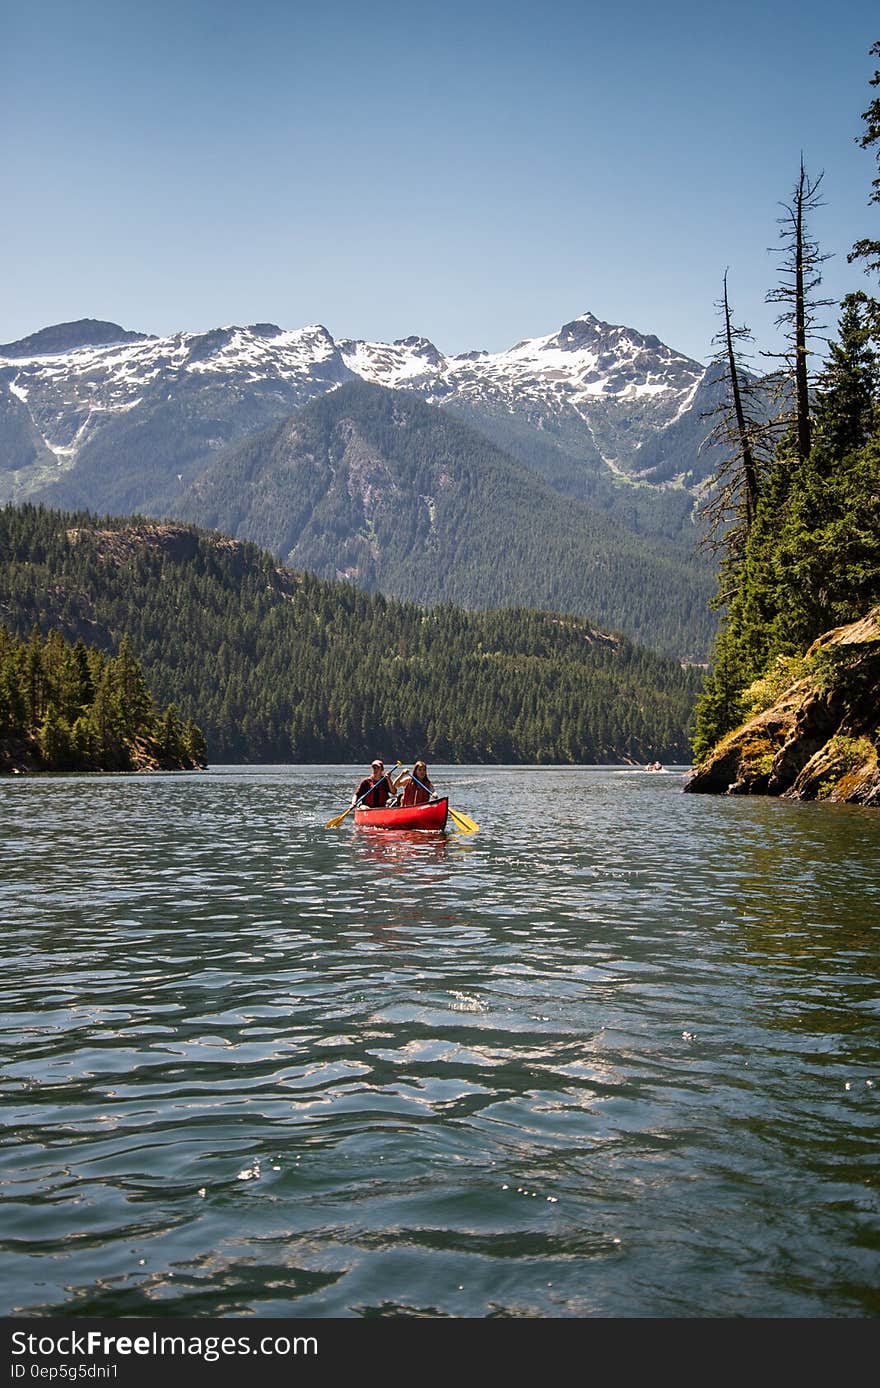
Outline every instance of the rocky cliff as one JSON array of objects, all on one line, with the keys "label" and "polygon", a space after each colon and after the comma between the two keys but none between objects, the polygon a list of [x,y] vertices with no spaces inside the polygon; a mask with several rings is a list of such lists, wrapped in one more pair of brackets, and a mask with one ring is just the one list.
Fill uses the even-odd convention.
[{"label": "rocky cliff", "polygon": [[745,700],[751,703],[751,716],[717,745],[707,759],[697,767],[685,785],[685,791],[734,794],[767,794],[801,800],[819,799],[880,807],[880,606],[859,621],[832,630],[819,637],[800,660],[779,660],[776,669],[746,692]]}]

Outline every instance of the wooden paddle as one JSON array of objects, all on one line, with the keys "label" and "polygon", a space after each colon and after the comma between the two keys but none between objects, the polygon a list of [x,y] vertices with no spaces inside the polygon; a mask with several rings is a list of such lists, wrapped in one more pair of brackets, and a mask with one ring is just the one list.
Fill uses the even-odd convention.
[{"label": "wooden paddle", "polygon": [[479,824],[467,816],[455,810],[450,807],[448,812],[450,816],[457,825],[462,833],[470,834],[478,832],[480,827]]},{"label": "wooden paddle", "polygon": [[[381,778],[372,785],[358,800],[354,802],[341,814],[326,822],[326,827],[339,827],[348,815],[355,809],[369,796],[376,786],[380,785],[383,779],[388,779],[393,790],[393,782],[391,782],[387,769]],[[403,764],[398,759],[395,766],[395,770]]]},{"label": "wooden paddle", "polygon": [[[480,827],[477,822],[465,815],[449,807],[448,812],[449,815],[462,833],[470,834],[478,832]],[[412,773],[410,773],[411,779],[423,789],[432,794],[429,787],[425,785]]]}]

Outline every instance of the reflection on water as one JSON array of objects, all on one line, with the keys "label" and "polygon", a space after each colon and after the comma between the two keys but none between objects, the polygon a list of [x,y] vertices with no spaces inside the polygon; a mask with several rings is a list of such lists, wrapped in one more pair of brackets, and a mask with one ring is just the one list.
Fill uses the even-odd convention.
[{"label": "reflection on water", "polygon": [[446,860],[448,835],[444,832],[413,830],[401,830],[389,831],[367,827],[355,829],[352,835],[352,847],[358,858],[364,862],[378,864],[397,874],[407,874],[427,866],[442,864]]},{"label": "reflection on water", "polygon": [[853,808],[681,796],[681,771],[440,767],[434,778],[483,828],[475,837],[324,827],[335,805],[348,798],[356,768],[220,768],[193,776],[55,778],[0,785],[5,851],[0,890],[6,1143],[0,1155],[4,1313],[155,1315],[863,1316],[880,1310],[875,1152],[880,1069],[877,1024],[880,816]]}]

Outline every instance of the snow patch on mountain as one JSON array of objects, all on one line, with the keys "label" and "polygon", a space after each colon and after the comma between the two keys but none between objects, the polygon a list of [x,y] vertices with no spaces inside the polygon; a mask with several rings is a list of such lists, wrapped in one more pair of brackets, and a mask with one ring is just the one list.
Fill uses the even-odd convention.
[{"label": "snow patch on mountain", "polygon": [[418,382],[429,382],[442,374],[448,361],[427,338],[409,337],[389,344],[346,340],[339,343],[340,352],[345,363],[352,372],[370,383],[392,388],[407,388]]},{"label": "snow patch on mountain", "polygon": [[[116,329],[117,341],[81,341],[67,350],[46,350],[64,337],[50,328],[12,345],[8,357],[0,356],[0,377],[26,406],[46,445],[66,462],[115,416],[164,407],[179,400],[224,422],[216,442],[227,441],[286,414],[354,377],[385,387],[413,390],[429,403],[521,417],[533,427],[580,429],[610,465],[631,471],[644,440],[669,426],[691,408],[705,368],[658,340],[586,313],[544,336],[524,340],[501,352],[474,351],[447,356],[425,337],[413,336],[386,343],[347,339],[337,342],[322,323],[287,331],[274,324],[227,325],[202,333],[181,332],[157,339]],[[90,319],[85,325],[64,325],[78,338],[101,335]],[[236,423],[239,409],[247,422]]]}]

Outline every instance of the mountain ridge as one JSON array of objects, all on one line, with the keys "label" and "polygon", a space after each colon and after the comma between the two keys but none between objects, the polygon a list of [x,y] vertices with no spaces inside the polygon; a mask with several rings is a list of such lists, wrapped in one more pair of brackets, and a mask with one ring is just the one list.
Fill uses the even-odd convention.
[{"label": "mountain ridge", "polygon": [[[443,419],[470,428],[468,448],[489,470],[459,491],[460,514],[443,509],[445,536],[468,537],[468,552],[440,548],[443,585],[432,597],[472,605],[514,602],[554,607],[603,621],[679,658],[701,661],[715,624],[706,614],[706,577],[692,559],[696,486],[712,461],[699,453],[704,408],[718,389],[711,370],[664,345],[659,338],[584,314],[541,338],[524,339],[503,353],[476,351],[447,356],[425,337],[411,336],[386,345],[334,337],[320,322],[290,331],[270,321],[155,338],[92,319],[31,335],[28,355],[0,357],[0,503],[29,501],[102,513],[183,517],[249,537],[324,574],[340,574],[406,598],[422,595],[413,554],[370,553],[369,520],[336,491],[337,514],[323,532],[301,535],[289,494],[276,490],[276,504],[261,519],[256,512],[273,486],[262,462],[258,495],[249,496],[247,478],[237,501],[230,493],[234,449],[264,448],[263,432],[349,387],[400,393],[434,411],[434,446],[446,447]],[[569,536],[556,572],[551,574],[552,543],[542,555],[522,539],[529,508],[541,517],[557,516],[557,534]],[[476,518],[465,511],[479,493],[482,524],[510,525],[511,541],[491,575]],[[219,509],[194,509],[194,484],[226,469],[225,498]],[[422,488],[406,501],[413,542],[425,520],[419,511]],[[396,468],[408,442],[400,434],[381,463]]]},{"label": "mountain ridge", "polygon": [[48,326],[16,341],[0,345],[0,357],[12,359],[62,354],[88,346],[110,346],[118,343],[149,340],[149,335],[125,329],[116,323],[88,318]]},{"label": "mountain ridge", "polygon": [[[152,337],[92,319],[45,329],[0,350],[0,391],[9,392],[27,411],[39,445],[29,463],[10,465],[0,432],[0,501],[37,495],[66,475],[94,464],[100,469],[115,450],[139,447],[139,437],[147,433],[159,468],[184,472],[188,464],[271,423],[350,379],[407,389],[431,403],[492,421],[517,421],[521,432],[568,455],[573,473],[599,470],[612,482],[655,481],[650,467],[644,477],[639,454],[685,416],[702,411],[708,368],[663,344],[657,336],[603,321],[586,312],[544,337],[525,339],[502,352],[472,351],[446,356],[426,337],[409,336],[386,345],[362,339],[335,339],[321,323],[288,330],[268,322]],[[663,459],[663,486],[682,481],[701,466],[689,439],[685,455]],[[528,448],[521,460],[531,466]]]}]

